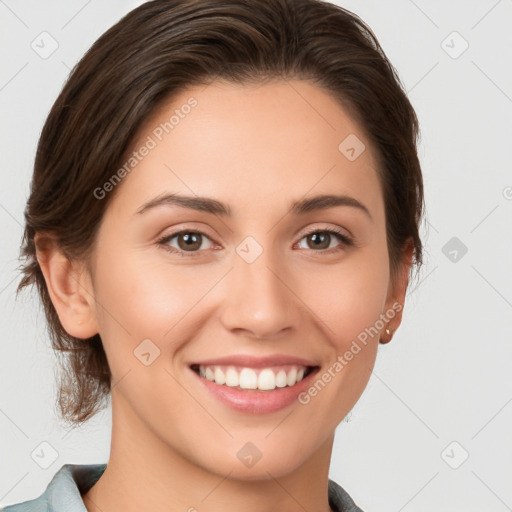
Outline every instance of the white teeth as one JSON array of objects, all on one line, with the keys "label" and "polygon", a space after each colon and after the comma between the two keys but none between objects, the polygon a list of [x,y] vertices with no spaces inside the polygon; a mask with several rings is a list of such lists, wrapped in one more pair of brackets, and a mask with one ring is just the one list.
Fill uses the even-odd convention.
[{"label": "white teeth", "polygon": [[240,382],[239,386],[243,389],[257,389],[258,385],[258,378],[255,371],[249,368],[244,368],[240,373]]},{"label": "white teeth", "polygon": [[209,367],[207,367],[205,371],[205,376],[208,380],[213,381],[215,380],[214,374],[213,370]]},{"label": "white teeth", "polygon": [[276,387],[280,387],[281,388],[287,386],[287,376],[285,371],[281,369],[275,377],[275,383]]},{"label": "white teeth", "polygon": [[296,376],[297,378],[297,370],[296,368],[292,368],[288,373],[287,378],[287,385],[290,386],[294,385],[297,381]]},{"label": "white teeth", "polygon": [[233,387],[238,387],[240,384],[240,380],[238,372],[234,369],[229,367],[226,373],[226,380],[225,384],[228,386]]},{"label": "white teeth", "polygon": [[225,376],[223,371],[218,367],[216,367],[214,371],[214,377],[216,384],[217,384],[221,385],[225,383]]},{"label": "white teeth", "polygon": [[260,373],[258,377],[258,389],[263,390],[270,390],[275,389],[276,385],[276,377],[273,371],[269,369],[263,369]]},{"label": "white teeth", "polygon": [[243,368],[239,372],[235,367],[207,366],[199,365],[199,374],[203,377],[219,385],[226,385],[230,387],[237,387],[245,389],[273,390],[276,388],[282,388],[288,386],[292,386],[303,379],[306,368],[299,366],[288,366],[286,370],[282,369],[275,371],[271,368],[266,368],[259,370],[259,374],[253,368]]}]

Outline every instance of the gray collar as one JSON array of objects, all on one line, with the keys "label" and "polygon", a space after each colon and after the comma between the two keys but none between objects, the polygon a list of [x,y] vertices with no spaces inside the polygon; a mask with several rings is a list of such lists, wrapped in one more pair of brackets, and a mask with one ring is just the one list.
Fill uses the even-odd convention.
[{"label": "gray collar", "polygon": [[[87,512],[81,496],[93,486],[100,477],[106,468],[107,463],[83,465],[75,464],[65,464],[58,470],[42,495],[37,498],[3,508],[0,512]],[[347,492],[335,482],[329,479],[328,488],[328,494],[329,504],[333,512],[363,512],[354,502]]]}]

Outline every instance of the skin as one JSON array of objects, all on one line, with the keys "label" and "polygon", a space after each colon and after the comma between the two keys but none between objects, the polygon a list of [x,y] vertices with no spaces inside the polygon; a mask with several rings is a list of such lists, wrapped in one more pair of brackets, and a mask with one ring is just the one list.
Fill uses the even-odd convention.
[{"label": "skin", "polygon": [[[100,333],[113,375],[112,404],[113,422],[111,452],[106,472],[83,498],[88,511],[181,510],[267,512],[329,511],[327,485],[334,431],[364,392],[376,359],[379,335],[369,338],[367,344],[307,406],[296,402],[278,412],[255,415],[234,411],[203,390],[188,365],[195,361],[235,354],[267,355],[287,354],[317,361],[325,372],[359,335],[397,302],[404,304],[412,251],[404,252],[404,263],[395,280],[390,278],[383,198],[373,150],[362,129],[328,93],[306,81],[275,82],[241,86],[217,81],[206,87],[189,88],[162,107],[142,129],[132,148],[138,149],[155,128],[193,95],[199,103],[120,183],[101,223],[90,267],[67,260],[55,245],[39,237],[38,257],[62,326],[72,335],[85,338]],[[164,192],[210,197],[230,206],[231,218],[172,206],[161,206],[137,215],[139,207]],[[291,202],[307,197],[333,193],[351,195],[367,207],[372,217],[351,206],[337,206],[299,215],[290,212]],[[201,248],[182,257],[157,244],[157,238],[186,229],[204,232]],[[305,234],[314,228],[318,231],[335,228],[354,238],[355,245],[347,246],[333,235],[327,249],[316,247]],[[351,133],[366,144],[366,150],[352,162],[337,147]],[[240,257],[235,248],[249,235],[264,249],[252,264]],[[161,353],[148,367],[134,356],[134,350],[148,337]],[[240,462],[236,454],[248,440],[258,448],[263,457],[250,469]],[[395,331],[401,322],[401,310],[385,325]],[[167,245],[179,251],[179,236]]]}]

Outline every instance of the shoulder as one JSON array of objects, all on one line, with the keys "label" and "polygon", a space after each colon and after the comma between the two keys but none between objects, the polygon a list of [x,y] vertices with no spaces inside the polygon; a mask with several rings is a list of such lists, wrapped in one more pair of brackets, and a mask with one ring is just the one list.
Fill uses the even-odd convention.
[{"label": "shoulder", "polygon": [[348,493],[338,484],[329,478],[328,487],[329,504],[333,512],[363,512],[355,503]]},{"label": "shoulder", "polygon": [[45,499],[41,495],[40,497],[20,503],[12,505],[7,506],[3,508],[0,508],[0,512],[48,512],[48,505]]},{"label": "shoulder", "polygon": [[87,491],[99,478],[105,469],[107,464],[91,464],[87,465],[69,464],[65,464],[56,472],[44,491],[39,497],[19,503],[0,508],[0,512],[82,512],[86,511],[81,495]]}]

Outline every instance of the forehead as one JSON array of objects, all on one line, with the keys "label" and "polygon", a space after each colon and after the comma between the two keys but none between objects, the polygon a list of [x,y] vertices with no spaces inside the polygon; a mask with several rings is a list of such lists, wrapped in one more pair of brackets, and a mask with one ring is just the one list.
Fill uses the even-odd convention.
[{"label": "forehead", "polygon": [[363,129],[348,113],[332,95],[312,83],[300,80],[276,81],[259,84],[241,85],[218,81],[206,86],[189,87],[161,106],[144,124],[130,149],[139,154],[136,164],[122,183],[123,190],[115,200],[134,211],[134,203],[142,203],[160,193],[171,192],[213,197],[229,204],[234,213],[251,205],[256,209],[271,202],[277,206],[280,200],[286,204],[307,195],[337,193],[351,194],[364,202],[378,215],[383,206],[374,153]]}]

